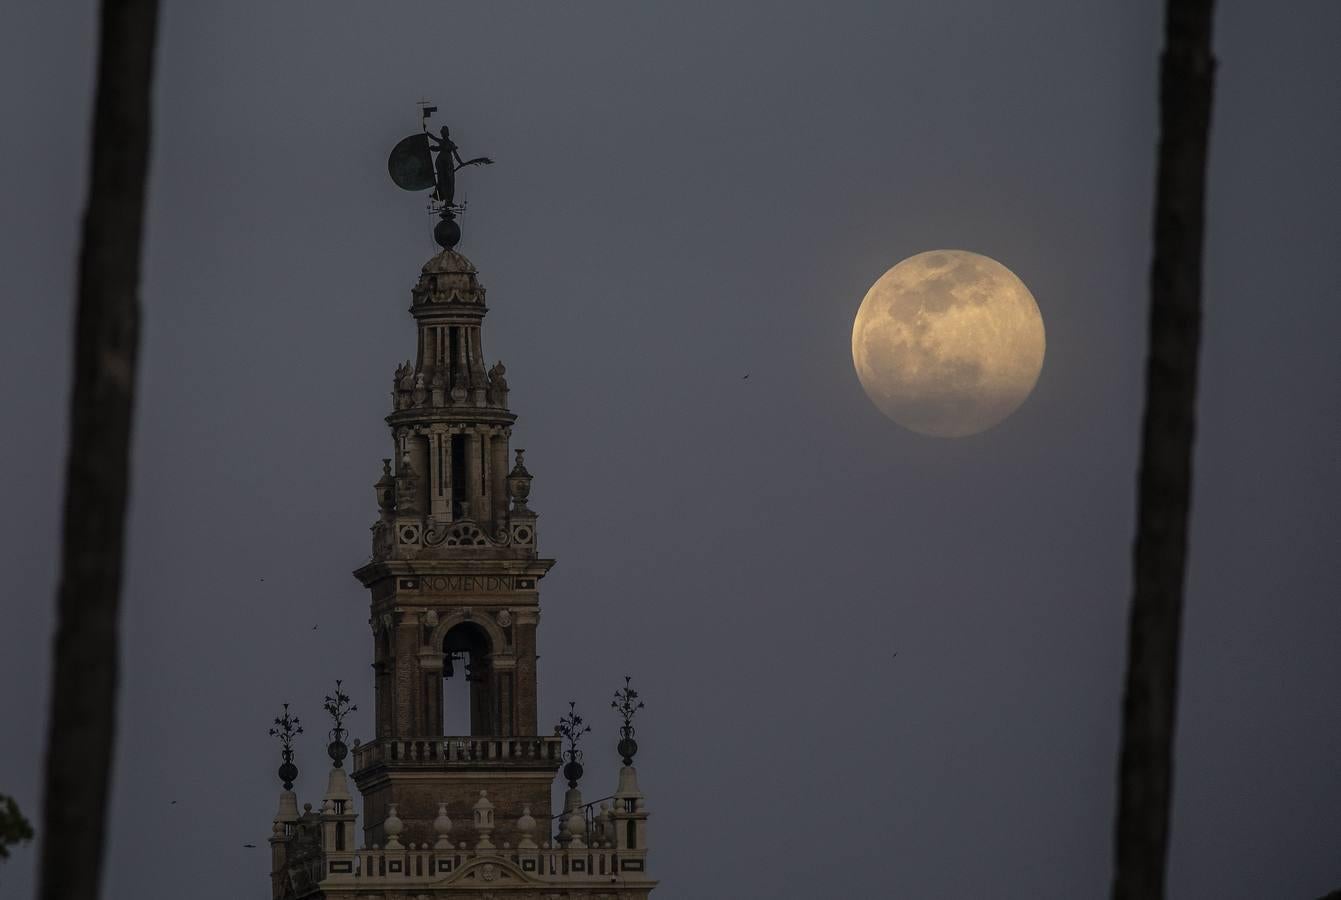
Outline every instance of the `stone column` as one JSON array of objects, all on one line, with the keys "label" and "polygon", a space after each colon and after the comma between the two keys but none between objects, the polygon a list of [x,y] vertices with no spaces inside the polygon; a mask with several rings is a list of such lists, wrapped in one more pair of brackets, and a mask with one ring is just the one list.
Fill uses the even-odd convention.
[{"label": "stone column", "polygon": [[498,529],[506,526],[508,499],[506,488],[506,479],[508,471],[508,435],[505,429],[498,429],[493,435],[491,442],[491,472],[490,495],[494,528]]},{"label": "stone column", "polygon": [[442,437],[444,450],[444,491],[445,513],[447,521],[452,521],[455,517],[455,511],[453,501],[453,470],[454,460],[453,437],[457,429],[453,426],[447,426]]},{"label": "stone column", "polygon": [[450,389],[454,404],[464,402],[467,396],[467,388],[468,374],[464,356],[464,327],[452,328],[450,333],[454,335],[451,351],[453,360],[452,369],[454,376]]},{"label": "stone column", "polygon": [[375,731],[378,738],[389,737],[395,732],[395,723],[393,638],[378,626],[374,631],[375,710]]},{"label": "stone column", "polygon": [[423,729],[420,736],[435,737],[443,735],[444,727],[442,714],[443,698],[442,670],[443,656],[441,652],[431,647],[422,647],[419,653],[419,665],[423,686],[422,693],[423,699],[421,720]]},{"label": "stone column", "polygon": [[481,467],[482,456],[481,435],[477,429],[472,428],[466,432],[466,493],[470,510],[470,518],[479,523],[487,522],[487,511],[483,506],[483,499]]},{"label": "stone column", "polygon": [[418,477],[417,506],[419,516],[426,517],[431,510],[428,501],[430,494],[429,435],[416,433],[411,435],[409,442],[410,456],[410,461],[415,473]]},{"label": "stone column", "polygon": [[392,730],[390,726],[391,718],[390,713],[392,705],[390,686],[391,673],[390,662],[383,660],[379,660],[373,664],[375,675],[375,736],[379,738],[389,736]]},{"label": "stone column", "polygon": [[492,534],[492,505],[490,488],[492,477],[491,436],[491,429],[482,426],[478,429],[481,452],[480,456],[481,464],[481,505],[479,521],[486,532]]},{"label": "stone column", "polygon": [[515,693],[513,689],[515,669],[512,665],[506,665],[498,671],[498,684],[500,719],[498,733],[504,736],[511,736],[517,734],[516,724]]},{"label": "stone column", "polygon": [[440,437],[435,427],[427,436],[427,451],[428,469],[427,473],[429,502],[425,510],[427,516],[436,517],[438,513],[441,486],[440,481],[440,471],[438,462],[440,451]]},{"label": "stone column", "polygon": [[434,519],[440,522],[449,522],[451,518],[451,495],[450,490],[451,468],[451,437],[445,428],[435,425],[430,446],[431,492],[430,512]]},{"label": "stone column", "polygon": [[521,610],[514,614],[515,667],[512,690],[514,698],[513,705],[515,710],[514,733],[528,736],[537,735],[536,646],[536,632],[538,620],[538,610]]},{"label": "stone column", "polygon": [[486,389],[487,379],[483,362],[481,335],[481,329],[477,326],[471,326],[468,330],[470,369],[472,388],[471,403],[476,406],[484,406],[486,401]]},{"label": "stone column", "polygon": [[419,687],[419,669],[417,655],[419,648],[419,635],[420,627],[415,617],[398,615],[399,619],[394,634],[396,645],[394,677],[395,713],[395,735],[402,738],[419,737],[415,732],[420,720],[419,710],[422,704]]}]

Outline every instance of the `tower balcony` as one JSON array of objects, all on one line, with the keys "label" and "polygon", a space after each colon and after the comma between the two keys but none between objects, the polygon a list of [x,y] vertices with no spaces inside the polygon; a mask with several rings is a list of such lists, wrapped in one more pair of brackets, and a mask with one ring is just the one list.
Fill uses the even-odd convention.
[{"label": "tower balcony", "polygon": [[501,737],[448,736],[425,738],[381,738],[353,747],[355,773],[377,765],[388,765],[433,768],[491,768],[504,767],[557,769],[561,762],[562,739],[557,736],[517,736]]}]

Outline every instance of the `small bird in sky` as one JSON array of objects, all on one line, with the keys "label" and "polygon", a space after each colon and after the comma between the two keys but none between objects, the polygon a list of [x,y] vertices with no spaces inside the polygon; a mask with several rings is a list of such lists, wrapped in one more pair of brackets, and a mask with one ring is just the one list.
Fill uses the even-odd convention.
[{"label": "small bird in sky", "polygon": [[750,374],[748,373],[742,377],[742,380],[747,380],[750,378]]},{"label": "small bird in sky", "polygon": [[170,805],[176,805],[178,801],[175,800],[171,800],[173,801],[170,801]]},{"label": "small bird in sky", "polygon": [[247,843],[242,846],[245,848],[256,848],[257,845],[251,843]]},{"label": "small bird in sky", "polygon": [[316,630],[318,629],[318,625],[316,624],[315,623],[312,627],[312,630]]}]

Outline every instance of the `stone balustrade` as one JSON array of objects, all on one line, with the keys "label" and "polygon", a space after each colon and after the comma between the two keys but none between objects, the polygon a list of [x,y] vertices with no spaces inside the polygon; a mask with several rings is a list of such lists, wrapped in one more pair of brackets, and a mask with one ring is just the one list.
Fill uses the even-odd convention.
[{"label": "stone balustrade", "polygon": [[515,848],[480,851],[464,849],[366,849],[344,852],[324,852],[320,857],[306,861],[309,877],[329,888],[352,885],[362,888],[406,889],[470,877],[499,887],[520,882],[565,882],[598,881],[607,884],[612,878],[640,882],[646,881],[646,851],[614,849],[610,847],[568,848],[550,846],[530,849]]},{"label": "stone balustrade", "polygon": [[558,766],[561,762],[561,738],[555,736],[531,737],[447,737],[404,739],[383,738],[353,747],[354,770],[358,771],[377,764],[393,763],[439,767],[469,767],[475,765],[500,766]]}]

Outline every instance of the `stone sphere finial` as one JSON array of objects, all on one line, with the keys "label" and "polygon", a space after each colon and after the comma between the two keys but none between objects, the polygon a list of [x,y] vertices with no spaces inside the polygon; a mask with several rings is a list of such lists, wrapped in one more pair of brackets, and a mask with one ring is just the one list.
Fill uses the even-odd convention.
[{"label": "stone sphere finial", "polygon": [[574,808],[568,817],[566,826],[571,838],[571,846],[575,848],[582,848],[586,846],[586,821],[582,808]]},{"label": "stone sphere finial", "polygon": [[522,816],[517,820],[516,827],[520,835],[517,846],[521,849],[533,849],[537,846],[533,838],[537,823],[536,819],[532,816],[530,805],[524,805]]},{"label": "stone sphere finial", "polygon": [[404,828],[404,824],[397,814],[397,803],[392,803],[389,807],[388,814],[383,823],[383,829],[387,839],[385,845],[386,849],[404,849],[398,838]]},{"label": "stone sphere finial", "polygon": [[461,229],[454,217],[444,214],[434,228],[434,238],[436,243],[445,249],[454,248],[461,240]]},{"label": "stone sphere finial", "polygon": [[447,813],[445,803],[439,803],[438,814],[433,823],[435,832],[438,836],[433,849],[451,849],[450,834],[453,824]]}]

